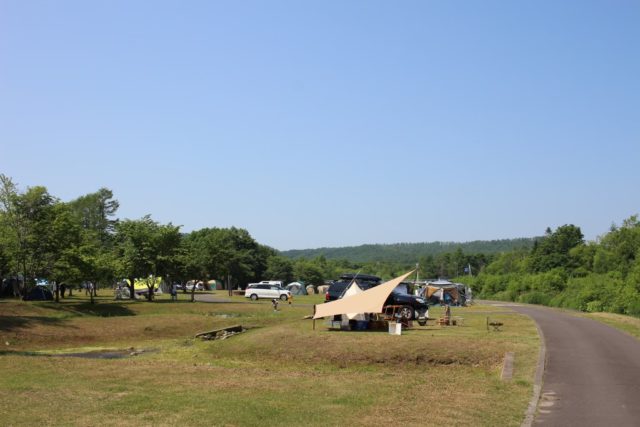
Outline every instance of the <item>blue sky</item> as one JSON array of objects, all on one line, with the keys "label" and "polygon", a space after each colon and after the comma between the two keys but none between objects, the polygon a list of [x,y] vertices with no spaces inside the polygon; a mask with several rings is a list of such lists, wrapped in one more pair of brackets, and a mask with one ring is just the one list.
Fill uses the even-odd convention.
[{"label": "blue sky", "polygon": [[120,218],[139,218],[148,213],[159,222],[181,224],[185,231],[214,226],[246,228],[259,242],[281,249],[424,241],[462,241],[533,236],[569,222],[579,226],[591,240],[640,209],[640,1],[414,1],[393,2],[371,1],[146,1],[0,1],[0,172],[10,176],[22,187],[45,185],[52,194],[66,201],[104,187],[112,189],[121,204]]}]

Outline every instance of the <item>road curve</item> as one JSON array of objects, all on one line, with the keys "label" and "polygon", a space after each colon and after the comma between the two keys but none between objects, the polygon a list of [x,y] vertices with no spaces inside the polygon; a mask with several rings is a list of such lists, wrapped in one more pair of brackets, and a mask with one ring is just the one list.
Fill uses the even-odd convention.
[{"label": "road curve", "polygon": [[514,311],[530,316],[538,325],[544,336],[546,348],[546,361],[541,396],[533,425],[550,426],[640,426],[640,341],[633,337],[597,321],[564,313],[560,311],[543,307],[524,305],[508,305]]}]

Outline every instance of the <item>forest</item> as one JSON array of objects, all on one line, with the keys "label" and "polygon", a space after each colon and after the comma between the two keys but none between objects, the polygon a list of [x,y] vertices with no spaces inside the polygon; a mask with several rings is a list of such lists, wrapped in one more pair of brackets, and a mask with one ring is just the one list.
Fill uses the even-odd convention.
[{"label": "forest", "polygon": [[415,263],[418,258],[428,256],[436,256],[457,251],[459,249],[467,253],[480,253],[489,255],[517,249],[530,249],[538,238],[525,238],[505,239],[486,241],[475,241],[459,243],[455,242],[433,242],[411,243],[381,244],[368,244],[357,246],[330,248],[291,250],[280,252],[284,256],[294,259],[304,258],[310,259],[322,256],[328,259],[347,259],[353,262],[367,263],[380,261],[409,264]]},{"label": "forest", "polygon": [[547,229],[542,239],[536,241],[531,250],[514,250],[499,254],[476,275],[457,279],[471,285],[479,297],[568,308],[591,312],[610,312],[640,316],[640,223],[637,215],[632,215],[619,225],[613,224],[607,232],[594,241],[586,242],[580,228],[574,225],[562,225],[555,230]]},{"label": "forest", "polygon": [[172,223],[161,224],[148,215],[138,219],[117,219],[119,203],[110,189],[103,188],[65,203],[50,193],[44,186],[33,186],[21,192],[10,177],[0,174],[0,281],[15,283],[12,287],[3,286],[1,295],[20,297],[40,278],[74,287],[88,280],[102,287],[111,287],[118,281],[128,278],[131,284],[136,278],[161,277],[168,283],[216,279],[227,289],[244,288],[248,282],[266,279],[302,282],[313,285],[321,285],[345,272],[360,272],[388,279],[417,266],[419,279],[447,278],[473,286],[475,297],[550,305],[588,311],[604,311],[640,315],[640,225],[637,215],[626,218],[620,226],[614,225],[596,241],[586,242],[578,225],[563,225],[555,230],[547,229],[541,237],[459,243],[440,242],[426,243],[408,243],[280,252],[256,241],[246,229],[212,227],[186,232]]}]

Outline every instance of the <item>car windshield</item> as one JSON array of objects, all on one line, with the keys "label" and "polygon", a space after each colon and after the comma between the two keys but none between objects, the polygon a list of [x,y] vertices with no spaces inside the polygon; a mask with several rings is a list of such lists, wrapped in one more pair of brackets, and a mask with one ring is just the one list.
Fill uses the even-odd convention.
[{"label": "car windshield", "polygon": [[394,288],[393,293],[402,294],[408,294],[408,292],[407,285],[401,284],[397,286]]}]

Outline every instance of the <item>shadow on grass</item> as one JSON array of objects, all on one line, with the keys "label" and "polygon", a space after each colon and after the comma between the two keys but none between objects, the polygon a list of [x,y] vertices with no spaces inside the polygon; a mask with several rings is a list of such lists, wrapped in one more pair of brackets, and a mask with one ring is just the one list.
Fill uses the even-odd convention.
[{"label": "shadow on grass", "polygon": [[137,314],[129,308],[127,304],[117,303],[100,303],[92,304],[89,302],[75,302],[71,303],[63,303],[59,304],[51,303],[44,305],[44,304],[40,307],[55,311],[66,313],[85,315],[92,316],[103,317],[133,316]]},{"label": "shadow on grass", "polygon": [[61,319],[43,316],[4,316],[0,315],[0,331],[7,332],[11,331],[17,328],[29,327],[35,324],[42,324],[57,325],[61,323]]},{"label": "shadow on grass", "polygon": [[70,357],[92,359],[121,359],[148,353],[156,353],[160,350],[155,349],[137,350],[130,348],[131,349],[119,350],[99,350],[87,352],[67,353],[51,353],[28,351],[0,350],[0,356],[21,356],[44,357]]},{"label": "shadow on grass", "polygon": [[4,350],[0,350],[0,356],[43,356],[50,357],[49,355],[41,354],[37,352],[29,351],[22,351]]}]

